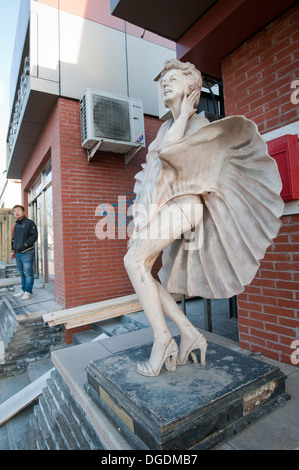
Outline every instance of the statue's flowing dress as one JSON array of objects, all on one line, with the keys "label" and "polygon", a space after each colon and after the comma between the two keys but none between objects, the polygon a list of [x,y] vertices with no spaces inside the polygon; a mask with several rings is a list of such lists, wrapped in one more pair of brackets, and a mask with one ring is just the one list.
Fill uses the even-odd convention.
[{"label": "statue's flowing dress", "polygon": [[284,205],[280,197],[281,181],[276,163],[267,153],[267,147],[253,122],[242,116],[233,116],[206,125],[172,145],[163,145],[163,138],[172,124],[172,120],[166,121],[161,127],[156,138],[149,147],[148,155],[142,171],[135,176],[136,182],[134,190],[136,197],[133,209],[133,215],[137,236],[143,228],[149,226],[151,220],[164,205],[180,196],[193,195],[198,197],[203,206],[203,220],[195,229],[195,238],[202,241],[196,250],[185,249],[186,238],[182,237],[173,241],[163,252],[163,265],[159,273],[160,280],[169,292],[209,298],[227,298],[240,293],[252,280],[267,249],[278,233],[281,223],[279,218],[282,214]]}]

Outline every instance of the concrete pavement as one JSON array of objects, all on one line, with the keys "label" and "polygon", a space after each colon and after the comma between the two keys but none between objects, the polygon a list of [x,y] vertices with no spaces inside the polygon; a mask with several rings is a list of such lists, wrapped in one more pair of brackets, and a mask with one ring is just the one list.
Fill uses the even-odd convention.
[{"label": "concrete pavement", "polygon": [[[86,393],[83,386],[86,379],[85,369],[90,360],[97,358],[100,350],[107,348],[114,351],[122,349],[124,344],[129,348],[150,341],[152,333],[143,312],[127,316],[133,320],[144,324],[144,329],[112,336],[99,341],[85,342],[76,346],[65,347],[54,351],[51,358],[33,362],[29,365],[28,370],[25,374],[0,381],[0,402],[2,402],[47,371],[55,366],[59,373],[63,372],[64,378],[71,389],[72,393],[76,392],[78,401],[85,406],[85,411],[98,417],[98,424],[102,419],[102,425],[106,426],[107,442],[111,442],[111,448],[129,449],[130,447],[115,431],[107,419],[100,415],[96,405],[89,397],[86,405]],[[261,360],[279,367],[287,375],[286,384],[287,391],[291,396],[291,400],[216,447],[217,450],[290,450],[299,449],[298,423],[299,419],[299,368],[271,360],[262,356],[257,356],[257,360]],[[239,349],[237,320],[229,317],[228,301],[212,301],[213,332],[203,332],[208,340],[248,355],[248,352]],[[34,405],[31,405],[0,427],[0,450],[22,450],[24,446],[24,432]],[[55,309],[53,302],[53,293],[43,289],[35,289],[33,298],[26,302],[27,312],[41,312],[45,310],[46,303],[50,302],[48,307]],[[198,328],[203,329],[204,324],[202,299],[191,299],[186,302],[187,315]],[[74,365],[74,356],[80,358]],[[15,289],[20,288],[16,285]]]}]

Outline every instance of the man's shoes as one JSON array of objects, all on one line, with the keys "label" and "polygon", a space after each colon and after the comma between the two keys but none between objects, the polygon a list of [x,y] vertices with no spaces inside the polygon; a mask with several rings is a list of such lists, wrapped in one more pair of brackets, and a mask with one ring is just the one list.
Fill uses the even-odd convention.
[{"label": "man's shoes", "polygon": [[22,297],[23,296],[25,292],[22,290],[20,292],[13,295],[15,297]]},{"label": "man's shoes", "polygon": [[27,300],[31,298],[32,296],[33,295],[28,292],[24,292],[23,296],[21,298],[22,302],[23,300]]}]

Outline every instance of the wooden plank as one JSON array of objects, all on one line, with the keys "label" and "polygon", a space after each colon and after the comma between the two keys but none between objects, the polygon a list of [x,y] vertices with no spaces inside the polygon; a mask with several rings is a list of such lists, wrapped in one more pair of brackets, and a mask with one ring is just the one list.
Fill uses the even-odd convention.
[{"label": "wooden plank", "polygon": [[12,212],[14,210],[11,208],[0,208],[0,214],[4,213],[2,214],[4,214]]},{"label": "wooden plank", "polygon": [[118,312],[124,311],[127,313],[130,311],[138,311],[142,310],[140,303],[136,301],[135,303],[122,304],[114,307],[106,308],[96,308],[92,310],[86,311],[82,311],[75,314],[71,315],[62,316],[58,318],[52,318],[52,320],[48,322],[49,326],[52,326],[60,324],[65,324],[70,321],[74,321],[83,317],[91,317],[95,315],[101,314],[106,315],[111,315],[111,317],[115,316],[114,314],[118,315]]},{"label": "wooden plank", "polygon": [[65,318],[70,317],[74,317],[79,316],[83,313],[84,314],[92,313],[101,309],[112,307],[122,304],[122,305],[134,301],[138,301],[136,294],[131,295],[118,298],[115,298],[99,302],[84,305],[49,313],[44,315],[43,318],[45,322],[59,321]]},{"label": "wooden plank", "polygon": [[[62,324],[68,329],[93,323],[140,311],[143,309],[135,293],[134,295],[125,296],[94,303],[50,313],[43,315],[43,319],[51,326]],[[182,297],[178,294],[174,294],[173,297],[178,302]]]},{"label": "wooden plank", "polygon": [[128,314],[137,312],[142,310],[141,306],[136,305],[135,307],[131,306],[125,307],[121,306],[121,307],[110,310],[98,311],[91,315],[85,316],[80,316],[82,317],[67,320],[65,324],[66,329],[70,329],[76,327],[98,322]]},{"label": "wooden plank", "polygon": [[0,405],[0,426],[7,421],[39,397],[42,393],[43,389],[46,385],[47,380],[49,379],[54,368],[53,368],[47,372],[24,388],[11,397],[5,401]]}]

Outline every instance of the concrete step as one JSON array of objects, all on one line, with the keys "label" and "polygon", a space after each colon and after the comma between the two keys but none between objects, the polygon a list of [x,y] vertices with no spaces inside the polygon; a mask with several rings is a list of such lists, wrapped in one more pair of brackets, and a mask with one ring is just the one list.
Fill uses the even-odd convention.
[{"label": "concrete step", "polygon": [[17,268],[15,264],[10,264],[12,265],[6,265],[5,268],[5,277],[8,278],[15,277],[19,275],[18,272]]},{"label": "concrete step", "polygon": [[50,355],[51,350],[55,347],[64,343],[64,334],[62,326],[50,327],[43,321],[42,315],[26,314],[28,315],[21,315],[14,313],[19,309],[15,309],[10,299],[6,296],[4,301],[0,299],[0,342],[4,343],[4,348],[0,348],[0,378],[5,378],[25,372],[30,362],[41,359]]},{"label": "concrete step", "polygon": [[47,386],[43,390],[43,394],[40,396],[38,405],[34,406],[34,414],[30,417],[30,421],[27,430],[27,442],[28,450],[90,450],[103,449],[102,444],[87,419],[86,416],[79,406],[61,377],[55,369],[51,374],[51,378],[47,382]]},{"label": "concrete step", "polygon": [[17,320],[16,316],[12,310],[8,306],[5,302],[1,300],[0,303],[0,339],[4,344],[6,349],[10,341],[18,327],[19,324]]},{"label": "concrete step", "polygon": [[[77,345],[87,343],[94,340],[100,336],[102,334],[97,331],[93,329],[79,333],[74,334],[73,337],[73,345]],[[104,336],[107,337],[107,335]]]},{"label": "concrete step", "polygon": [[92,341],[99,337],[101,339],[100,335],[103,335],[103,338],[109,337],[134,331],[147,327],[148,325],[143,323],[128,316],[123,316],[111,319],[95,323],[92,325],[92,329],[90,330],[79,333],[73,335],[73,344],[77,345]]}]

